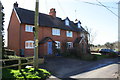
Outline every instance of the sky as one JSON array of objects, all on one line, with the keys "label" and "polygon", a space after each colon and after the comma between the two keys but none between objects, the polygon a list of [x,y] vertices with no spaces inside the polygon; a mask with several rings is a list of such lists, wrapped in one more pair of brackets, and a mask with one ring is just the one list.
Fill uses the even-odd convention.
[{"label": "sky", "polygon": [[[94,37],[92,43],[96,45],[98,44],[102,45],[106,43],[107,42],[113,42],[118,41],[118,16],[117,18],[118,12],[118,4],[119,0],[39,0],[39,12],[47,14],[49,14],[49,10],[52,8],[55,8],[56,10],[56,16],[61,18],[64,19],[67,17],[72,21],[76,21],[74,20],[77,19],[81,21],[81,24],[84,29],[87,25],[87,27],[91,32],[91,33]],[[7,30],[9,22],[13,7],[13,4],[17,1],[19,7],[34,11],[35,9],[35,0],[1,0],[2,3],[4,7],[5,19],[4,27],[5,29],[5,42],[7,47]],[[102,4],[100,4],[101,2],[104,6],[99,6]],[[105,6],[107,6],[107,9],[104,7]]]}]

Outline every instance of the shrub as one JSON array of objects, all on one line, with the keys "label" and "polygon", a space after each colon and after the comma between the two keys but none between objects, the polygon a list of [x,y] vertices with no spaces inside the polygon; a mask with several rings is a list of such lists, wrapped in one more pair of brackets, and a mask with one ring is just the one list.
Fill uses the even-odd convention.
[{"label": "shrub", "polygon": [[65,57],[69,57],[71,55],[68,53],[60,53],[61,56]]},{"label": "shrub", "polygon": [[92,61],[93,59],[94,61],[99,59],[98,58],[96,55],[93,55]]},{"label": "shrub", "polygon": [[52,75],[47,71],[44,69],[39,69],[35,70],[34,68],[24,68],[26,69],[21,69],[21,71],[17,70],[9,69],[3,69],[2,72],[4,75],[2,75],[2,79],[4,80],[9,79],[18,79],[22,78],[20,79],[25,80],[29,78],[34,78],[32,79],[36,78],[40,80],[44,80],[48,78],[50,77],[48,76]]},{"label": "shrub", "polygon": [[81,55],[81,59],[84,60],[92,60],[93,58],[93,56],[89,54],[83,54],[85,55]]},{"label": "shrub", "polygon": [[68,50],[70,54],[70,55],[74,56],[78,56],[77,53],[76,49],[74,48],[70,48],[72,49],[68,49]]},{"label": "shrub", "polygon": [[54,55],[59,56],[61,55],[61,49],[56,49],[56,54]]}]

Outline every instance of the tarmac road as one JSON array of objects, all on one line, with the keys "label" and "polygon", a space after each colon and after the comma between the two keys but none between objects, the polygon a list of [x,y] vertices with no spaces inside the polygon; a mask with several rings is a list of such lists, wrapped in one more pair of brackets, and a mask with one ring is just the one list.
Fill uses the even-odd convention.
[{"label": "tarmac road", "polygon": [[79,74],[72,76],[69,77],[72,78],[117,78],[118,76],[118,64],[112,64],[98,69],[97,69],[87,72]]},{"label": "tarmac road", "polygon": [[96,61],[84,61],[76,59],[72,59],[60,57],[56,57],[58,58],[53,58],[47,59],[45,64],[41,65],[40,64],[40,68],[42,68],[46,69],[52,73],[52,77],[50,78],[76,78],[74,79],[79,78],[117,78],[118,76],[118,70],[120,70],[120,67],[118,68],[119,63],[120,65],[119,61],[120,63],[120,58],[109,59],[105,59]]}]

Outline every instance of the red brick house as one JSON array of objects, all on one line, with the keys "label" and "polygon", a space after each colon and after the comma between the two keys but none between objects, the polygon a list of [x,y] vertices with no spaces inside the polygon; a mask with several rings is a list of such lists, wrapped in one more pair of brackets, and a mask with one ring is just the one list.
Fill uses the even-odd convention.
[{"label": "red brick house", "polygon": [[[88,48],[87,46],[88,44],[88,37],[87,39],[88,32],[81,26],[81,22],[79,21],[76,23],[75,24],[72,20],[71,22],[68,17],[66,19],[62,20],[61,18],[57,17],[56,16],[56,12],[54,8],[50,9],[49,15],[43,13],[39,13],[39,54],[40,56],[49,55],[56,54],[55,49],[61,49],[62,52],[64,49],[64,45],[62,44],[66,41],[67,48],[73,48],[75,43],[79,44],[82,46],[83,46],[85,52],[87,52]],[[34,24],[34,11],[29,10],[18,7],[18,4],[16,3],[14,3],[14,7],[11,16],[8,28],[8,48],[13,50],[15,51],[17,55],[32,56],[33,56],[34,52],[34,36],[33,32]]]}]

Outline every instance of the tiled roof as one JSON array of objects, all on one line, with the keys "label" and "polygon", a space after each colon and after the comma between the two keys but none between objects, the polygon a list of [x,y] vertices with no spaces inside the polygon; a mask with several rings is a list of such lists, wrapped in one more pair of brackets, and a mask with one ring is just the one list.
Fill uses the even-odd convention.
[{"label": "tiled roof", "polygon": [[[49,15],[43,13],[39,13],[39,25],[43,27],[49,27],[56,28],[60,29],[73,31],[78,32],[85,31],[83,27],[81,25],[81,28],[78,28],[76,23],[75,23],[72,21],[68,22],[70,23],[70,26],[66,26],[65,24],[65,20],[60,19],[62,18],[57,17],[53,17]],[[19,18],[21,22],[22,23],[34,25],[34,11],[29,10],[17,7],[15,7],[16,13],[17,13]]]}]

